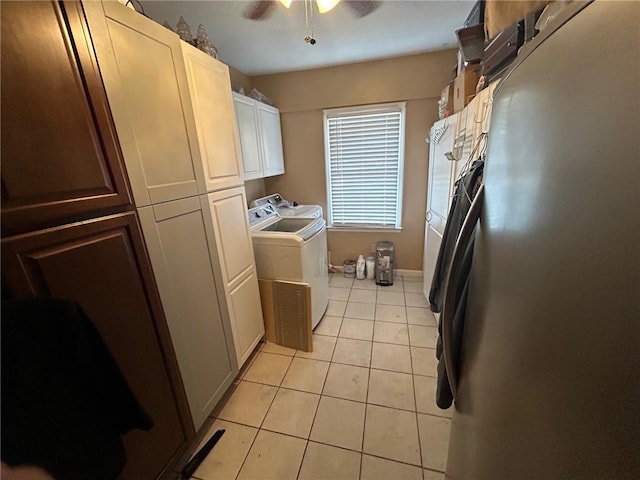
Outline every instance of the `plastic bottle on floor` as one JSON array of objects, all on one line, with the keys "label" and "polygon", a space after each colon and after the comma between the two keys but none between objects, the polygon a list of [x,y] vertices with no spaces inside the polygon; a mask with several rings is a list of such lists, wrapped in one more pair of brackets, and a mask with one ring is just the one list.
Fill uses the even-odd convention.
[{"label": "plastic bottle on floor", "polygon": [[356,266],[356,278],[360,280],[365,279],[365,266],[366,264],[363,255],[359,255]]},{"label": "plastic bottle on floor", "polygon": [[366,258],[366,278],[372,280],[375,278],[375,258],[372,256],[370,256]]}]

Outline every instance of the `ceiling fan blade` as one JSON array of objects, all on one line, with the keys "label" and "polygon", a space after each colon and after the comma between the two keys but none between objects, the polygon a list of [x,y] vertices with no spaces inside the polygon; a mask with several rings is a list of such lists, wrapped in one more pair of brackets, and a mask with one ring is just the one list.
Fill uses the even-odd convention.
[{"label": "ceiling fan blade", "polygon": [[277,2],[277,0],[259,0],[255,1],[252,1],[243,12],[243,17],[252,20],[263,20],[268,19],[272,12],[273,12],[273,8]]},{"label": "ceiling fan blade", "polygon": [[360,18],[364,17],[372,13],[379,7],[382,2],[381,1],[367,0],[342,0],[341,4],[342,3],[349,7],[351,12],[355,17]]}]

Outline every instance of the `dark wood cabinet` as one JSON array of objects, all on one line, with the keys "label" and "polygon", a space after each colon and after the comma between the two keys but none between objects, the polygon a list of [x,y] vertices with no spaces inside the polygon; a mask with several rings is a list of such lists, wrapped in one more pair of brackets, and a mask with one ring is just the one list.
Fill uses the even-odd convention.
[{"label": "dark wood cabinet", "polygon": [[18,2],[0,1],[1,41],[1,166],[2,272],[3,294],[18,297],[41,295],[68,298],[78,302],[98,329],[135,395],[155,422],[151,431],[134,430],[123,436],[127,461],[124,473],[125,480],[152,480],[163,474],[184,451],[195,434],[166,322],[131,197],[130,187],[81,2]]},{"label": "dark wood cabinet", "polygon": [[1,28],[1,100],[2,122],[1,134],[2,156],[2,227],[4,235],[62,223],[77,218],[88,218],[99,210],[106,214],[111,209],[132,203],[124,168],[107,100],[89,34],[80,3],[1,1],[0,6]]},{"label": "dark wood cabinet", "polygon": [[97,328],[122,371],[136,397],[151,416],[155,425],[149,432],[133,430],[124,437],[125,449],[129,460],[125,472],[126,479],[154,479],[172,458],[180,453],[190,434],[184,427],[191,420],[184,417],[186,410],[184,396],[172,385],[180,382],[174,360],[163,355],[163,347],[171,349],[165,323],[156,320],[163,318],[155,289],[149,288],[151,271],[146,256],[137,252],[144,252],[140,230],[134,213],[123,213],[95,219],[82,223],[61,226],[2,239],[2,267],[7,287],[17,296],[24,297],[42,295],[73,299],[79,303]]}]

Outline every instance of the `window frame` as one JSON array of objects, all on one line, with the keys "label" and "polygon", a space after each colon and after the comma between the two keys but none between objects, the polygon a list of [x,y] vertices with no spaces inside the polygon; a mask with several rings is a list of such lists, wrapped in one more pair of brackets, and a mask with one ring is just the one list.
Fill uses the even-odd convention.
[{"label": "window frame", "polygon": [[[402,230],[402,217],[404,174],[404,168],[406,122],[406,102],[391,102],[393,103],[376,104],[327,109],[323,109],[323,119],[325,162],[326,191],[327,201],[327,228],[332,230],[347,231],[365,231],[370,232],[374,231],[395,232]],[[386,112],[399,112],[400,116],[398,136],[398,167],[397,171],[395,225],[369,224],[334,224],[332,198],[331,165],[328,122],[330,118],[373,114]]]}]

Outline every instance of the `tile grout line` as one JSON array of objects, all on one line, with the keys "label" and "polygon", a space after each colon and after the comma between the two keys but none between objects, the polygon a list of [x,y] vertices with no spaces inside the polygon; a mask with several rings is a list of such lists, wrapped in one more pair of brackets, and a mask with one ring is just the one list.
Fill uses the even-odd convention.
[{"label": "tile grout line", "polygon": [[[332,363],[330,360],[327,370],[319,396],[318,402],[314,413],[309,432],[307,437],[305,446],[300,464],[297,472],[296,479],[298,479],[300,475],[305,458],[307,449],[310,441],[311,441],[311,435],[313,428],[317,415],[322,398],[324,389]],[[333,346],[333,350],[331,356],[332,359],[337,343],[337,339]]]},{"label": "tile grout line", "polygon": [[[422,454],[421,437],[420,432],[420,428],[418,416],[418,405],[415,384],[415,380],[413,362],[413,358],[411,354],[411,345],[409,347],[410,353],[410,357],[412,376],[412,382],[414,395],[415,409],[415,419],[416,431],[418,439],[418,444],[421,470],[421,474],[424,479],[424,474],[422,470],[424,468]],[[409,333],[409,342],[411,343],[411,338]],[[407,307],[405,305],[405,313],[408,314],[406,310]]]},{"label": "tile grout line", "polygon": [[[331,447],[355,453],[362,453],[364,456],[364,452],[337,445],[330,444],[323,441],[307,439],[307,441],[330,447]],[[399,463],[405,465],[421,468],[419,465],[414,464],[404,461],[386,457],[372,453],[366,453],[366,455],[393,462]],[[296,439],[301,440],[305,440],[305,438],[285,433],[273,431],[268,429],[263,429],[270,433],[274,433]],[[244,424],[227,420],[223,420],[226,422],[241,426],[250,427],[256,429],[256,427],[252,427]],[[434,471],[434,472],[443,473],[442,471],[427,467],[425,467],[426,469]],[[207,479],[199,479],[203,480]]]},{"label": "tile grout line", "polygon": [[[373,339],[375,335],[375,322],[374,327],[372,334],[372,338],[370,350],[369,361],[369,366],[367,374],[368,375],[367,382],[367,390],[365,398],[365,412],[363,424],[362,441],[361,445],[360,460],[360,464],[359,479],[361,480],[362,476],[362,469],[364,458],[364,444],[366,428],[366,421],[368,408],[369,390],[370,386],[371,370],[373,350]],[[374,320],[377,308],[377,288],[376,290],[374,308]]]},{"label": "tile grout line", "polygon": [[[252,356],[251,360],[240,377],[235,380],[239,383],[243,381],[251,383],[276,387],[276,392],[267,409],[265,415],[260,423],[255,436],[244,458],[237,475],[236,478],[239,476],[254,445],[260,431],[265,431],[305,440],[306,442],[298,472],[299,477],[309,441],[311,441],[310,436],[316,419],[320,401],[323,396],[345,400],[340,397],[334,397],[330,395],[324,395],[323,393],[328,377],[328,373],[332,364],[362,367],[361,365],[352,365],[333,361],[339,338],[350,338],[339,336],[344,322],[347,306],[349,302],[348,299],[345,303],[345,309],[340,317],[340,323],[337,336],[319,334],[317,335],[332,337],[336,339],[333,345],[331,356],[329,361],[316,359],[311,360],[323,361],[329,364],[319,396],[318,406],[316,408],[309,433],[306,439],[289,434],[273,431],[263,427],[266,418],[278,394],[281,389],[297,391],[304,393],[315,393],[282,386],[284,379],[289,372],[295,358],[304,358],[302,357],[296,357],[296,352],[292,355],[263,351],[266,343],[261,342],[262,344],[258,350]],[[272,385],[243,379],[253,365],[260,353],[268,353],[288,357],[290,358],[288,366],[283,376],[278,385]],[[367,391],[366,399],[364,403],[365,407],[365,415],[363,425],[362,445],[360,451],[355,453],[360,453],[360,477],[362,472],[364,441],[364,437],[366,426],[366,413],[368,404],[374,405],[369,402],[369,391],[372,359],[373,341],[373,337],[370,341],[370,355],[368,368]],[[388,342],[375,342],[378,343],[392,345],[407,346],[409,349],[411,365],[412,381],[414,388],[414,401],[416,405],[415,413],[416,417],[416,426],[418,430],[418,435],[420,452],[420,467],[423,468],[421,451],[419,430],[417,420],[417,404],[415,390],[415,381],[413,365],[413,359],[411,355],[411,348],[413,347],[409,338],[410,344],[406,345]],[[357,320],[375,321],[375,313],[378,307],[377,300],[378,289],[376,287],[376,302],[374,302],[374,319],[359,319]],[[386,458],[378,455],[371,455],[374,457],[414,466],[416,465]],[[322,444],[336,448],[340,448],[349,451],[355,451],[350,449],[333,445],[318,441],[314,443]],[[379,405],[386,408],[390,408],[401,411],[408,411],[400,408]],[[353,283],[349,290],[349,298],[353,290]],[[242,425],[242,423],[225,420],[225,421]],[[406,301],[404,307],[406,316],[407,307]],[[392,370],[387,370],[396,373],[405,373]],[[402,324],[409,325],[408,320]],[[436,415],[430,415],[439,418],[443,418]],[[354,303],[365,303],[363,302],[351,302]],[[397,322],[385,322],[388,323],[399,323]],[[428,347],[416,347],[419,348],[430,348]],[[378,369],[385,371],[385,369]],[[428,469],[434,471],[438,470]]]},{"label": "tile grout line", "polygon": [[[276,396],[280,390],[280,384],[276,388],[276,392],[267,409],[264,416],[261,421],[259,425],[255,436],[248,450],[236,475],[235,480],[237,480],[241,472],[252,449],[259,434],[262,429],[262,426],[268,414],[270,409],[275,401]],[[286,371],[285,372],[280,383],[281,384],[289,370],[293,361],[293,357],[290,357],[290,361]],[[261,348],[260,353],[262,353],[262,348],[264,348],[264,344]]]},{"label": "tile grout line", "polygon": [[[346,398],[323,393],[319,393],[288,387],[262,383],[248,380],[243,380],[244,382],[271,387],[279,389],[289,390],[300,393],[324,396],[335,399],[349,401],[363,404],[387,408],[404,412],[412,413],[416,412],[425,415],[427,415],[439,418],[451,419],[451,417],[429,413],[421,412],[417,410],[413,410],[376,403],[369,402],[368,399],[364,402],[350,398]],[[370,378],[370,371],[375,370],[390,373],[396,373],[402,375],[414,375],[410,373],[393,371],[370,367],[364,367],[361,365],[350,365],[337,363],[337,365],[342,365],[360,368],[366,368],[369,372],[369,380]],[[416,376],[434,379],[437,377],[421,375]],[[238,422],[234,422],[254,428],[259,428],[251,425]],[[219,418],[224,421],[231,421],[225,419]],[[220,417],[210,417],[213,418],[218,418]]]}]

